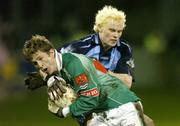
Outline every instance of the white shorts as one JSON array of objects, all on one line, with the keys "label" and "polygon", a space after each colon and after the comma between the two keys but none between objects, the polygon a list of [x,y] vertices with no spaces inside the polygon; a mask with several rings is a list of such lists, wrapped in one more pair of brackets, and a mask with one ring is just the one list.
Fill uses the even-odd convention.
[{"label": "white shorts", "polygon": [[141,119],[137,110],[132,102],[130,102],[125,104],[124,104],[120,106],[117,108],[112,109],[104,112],[98,113],[93,113],[92,118],[92,119],[88,121],[87,126],[143,126],[143,124]]}]

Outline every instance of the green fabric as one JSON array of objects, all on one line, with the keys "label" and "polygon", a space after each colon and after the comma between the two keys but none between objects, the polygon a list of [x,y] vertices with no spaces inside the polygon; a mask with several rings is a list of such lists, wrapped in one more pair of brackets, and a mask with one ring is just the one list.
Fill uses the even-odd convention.
[{"label": "green fabric", "polygon": [[[74,103],[70,105],[70,109],[71,113],[75,116],[79,116],[90,111],[93,112],[99,112],[117,107],[128,102],[134,102],[140,100],[137,96],[124,85],[123,82],[116,78],[108,74],[105,74],[95,69],[94,64],[93,66],[92,60],[81,54],[69,53],[63,53],[62,56],[63,68],[60,72],[61,76],[72,86],[79,96],[79,97]],[[79,76],[79,75],[83,74],[87,77],[88,81],[88,83],[82,85],[78,85],[75,80],[75,78]],[[87,91],[92,89],[96,90],[98,90],[99,94],[98,96],[87,96],[81,95],[81,92]]]}]

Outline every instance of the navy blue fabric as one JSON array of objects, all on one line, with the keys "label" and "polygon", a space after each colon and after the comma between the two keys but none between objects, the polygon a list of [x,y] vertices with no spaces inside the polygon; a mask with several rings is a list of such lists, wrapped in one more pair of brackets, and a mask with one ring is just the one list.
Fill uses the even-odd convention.
[{"label": "navy blue fabric", "polygon": [[79,40],[74,41],[65,45],[57,51],[60,51],[61,53],[70,52],[78,53],[86,55],[89,57],[95,58],[100,61],[103,66],[108,70],[110,70],[117,73],[125,73],[131,75],[133,78],[133,70],[134,66],[131,48],[130,47],[127,43],[120,39],[119,39],[118,43],[107,51],[106,52],[104,51],[98,34],[91,34]]}]

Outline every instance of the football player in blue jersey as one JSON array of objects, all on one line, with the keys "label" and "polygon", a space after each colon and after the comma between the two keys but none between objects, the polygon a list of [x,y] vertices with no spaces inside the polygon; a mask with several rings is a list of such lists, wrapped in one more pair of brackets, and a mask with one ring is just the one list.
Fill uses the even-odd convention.
[{"label": "football player in blue jersey", "polygon": [[126,25],[126,16],[124,12],[117,9],[111,6],[105,6],[101,11],[100,9],[96,15],[94,27],[95,34],[92,34],[85,37],[79,40],[74,41],[66,45],[60,49],[61,53],[66,52],[71,52],[80,53],[96,59],[100,61],[103,66],[108,70],[110,74],[119,78],[120,79],[130,88],[132,84],[133,76],[134,61],[133,60],[131,47],[127,44],[127,42],[121,39],[121,36]]},{"label": "football player in blue jersey", "polygon": [[[133,71],[134,67],[134,60],[132,54],[132,50],[128,43],[124,40],[121,38],[123,31],[126,26],[126,16],[124,12],[115,8],[111,6],[104,6],[102,9],[97,12],[95,20],[94,29],[95,33],[74,41],[65,45],[61,48],[59,50],[61,53],[68,52],[80,53],[86,55],[95,59],[99,60],[104,67],[108,70],[109,74],[118,78],[124,82],[128,88],[130,88],[134,79]],[[144,114],[145,124],[148,126],[154,126],[154,124],[153,120],[148,117],[148,116]]]}]

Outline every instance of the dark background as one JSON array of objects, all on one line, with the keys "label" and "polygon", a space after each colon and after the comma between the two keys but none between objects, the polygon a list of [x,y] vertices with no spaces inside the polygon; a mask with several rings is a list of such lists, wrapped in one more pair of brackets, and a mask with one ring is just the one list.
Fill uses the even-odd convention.
[{"label": "dark background", "polygon": [[179,98],[180,80],[180,60],[179,56],[180,52],[180,18],[179,14],[180,10],[180,0],[114,0],[33,0],[0,0],[0,114],[0,126],[25,126],[47,126],[58,126],[77,125],[71,118],[65,119],[58,119],[49,113],[47,109],[47,97],[45,87],[34,92],[30,92],[26,90],[23,80],[27,71],[34,71],[33,67],[30,65],[23,59],[21,51],[24,42],[32,36],[36,34],[45,35],[48,39],[52,41],[57,48],[65,43],[91,33],[93,33],[92,27],[93,28],[96,12],[105,5],[111,5],[125,12],[127,17],[126,27],[123,33],[122,37],[127,40],[132,47],[135,61],[135,75],[136,81],[131,89],[141,98],[144,105],[144,109],[146,114],[153,118],[157,126],[180,126],[180,102]]}]

